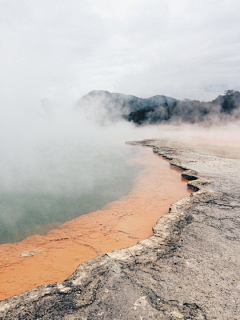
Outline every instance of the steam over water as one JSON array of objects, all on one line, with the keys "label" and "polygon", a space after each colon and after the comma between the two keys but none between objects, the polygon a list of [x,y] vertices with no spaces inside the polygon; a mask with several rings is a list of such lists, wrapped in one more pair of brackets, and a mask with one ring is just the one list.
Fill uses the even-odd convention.
[{"label": "steam over water", "polygon": [[240,144],[239,123],[231,124],[221,127],[215,127],[203,128],[197,125],[180,125],[176,126],[160,125],[137,128],[132,124],[122,121],[101,126],[86,120],[82,112],[64,109],[52,109],[47,106],[45,109],[40,108],[33,111],[29,109],[22,110],[14,109],[5,112],[1,111],[0,132],[0,243],[19,241],[32,234],[44,234],[49,230],[57,227],[62,223],[83,214],[100,209],[106,204],[127,194],[132,188],[134,179],[142,168],[128,160],[137,156],[140,149],[124,145],[125,141],[149,138],[158,138],[162,140],[162,145],[188,148],[219,156],[229,156],[235,158],[240,158]]},{"label": "steam over water", "polygon": [[111,151],[107,154],[98,146],[84,145],[72,145],[69,151],[61,150],[62,145],[54,145],[51,150],[41,148],[38,152],[38,163],[33,165],[35,167],[19,167],[9,168],[9,179],[7,184],[2,183],[0,203],[1,208],[0,217],[0,241],[3,243],[14,241],[18,241],[32,234],[45,232],[61,223],[86,213],[100,209],[106,204],[123,196],[131,190],[134,179],[141,167],[126,162],[127,159],[133,157],[135,153],[133,149],[122,146],[114,146]]},{"label": "steam over water", "polygon": [[127,160],[137,156],[138,149],[125,145],[126,131],[131,132],[131,126],[121,125],[121,129],[119,125],[104,127],[97,126],[87,122],[80,113],[71,111],[67,112],[59,110],[49,114],[44,112],[32,113],[27,112],[11,114],[11,118],[5,117],[1,127],[0,149],[1,153],[0,174],[0,243],[19,241],[32,234],[42,234],[64,222],[86,213],[100,209],[106,204],[123,196],[131,190],[135,178],[141,167]]}]

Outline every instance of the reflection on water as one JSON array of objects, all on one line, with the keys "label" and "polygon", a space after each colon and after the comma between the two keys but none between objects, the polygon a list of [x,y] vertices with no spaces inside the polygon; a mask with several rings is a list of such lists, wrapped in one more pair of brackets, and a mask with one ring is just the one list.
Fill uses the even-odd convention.
[{"label": "reflection on water", "polygon": [[33,164],[35,167],[24,168],[23,166],[12,169],[11,179],[7,181],[1,191],[0,202],[0,243],[14,242],[19,241],[30,235],[37,234],[43,234],[62,223],[84,214],[101,209],[105,205],[127,194],[132,188],[134,179],[142,167],[126,160],[134,156],[138,153],[138,149],[123,145],[112,147],[110,151],[106,154],[106,150],[100,147],[94,146],[94,153],[92,145],[71,146],[67,151],[59,148],[48,150],[41,149],[38,155],[38,162]]}]

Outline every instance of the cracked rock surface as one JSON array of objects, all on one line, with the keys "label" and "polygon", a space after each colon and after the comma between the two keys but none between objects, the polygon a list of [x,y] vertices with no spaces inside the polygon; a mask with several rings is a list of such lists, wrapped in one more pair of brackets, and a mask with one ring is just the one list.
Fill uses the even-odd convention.
[{"label": "cracked rock surface", "polygon": [[39,287],[0,302],[0,319],[67,319],[72,320],[113,319],[161,319],[165,320],[190,319],[200,320],[205,319],[231,320],[240,319],[240,180],[239,176],[240,168],[239,160],[199,154],[189,151],[178,149],[162,147],[158,140],[146,140],[134,143],[153,147],[153,151],[170,160],[171,164],[183,169],[183,177],[190,180],[188,184],[195,192],[188,198],[184,198],[174,203],[169,210],[169,214],[162,217],[153,228],[153,236],[129,248],[111,252],[79,265],[76,271],[64,282]]}]

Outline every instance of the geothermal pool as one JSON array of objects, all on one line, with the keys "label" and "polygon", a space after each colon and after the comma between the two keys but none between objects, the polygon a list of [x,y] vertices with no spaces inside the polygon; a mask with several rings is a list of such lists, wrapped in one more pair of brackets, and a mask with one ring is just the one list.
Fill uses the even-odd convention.
[{"label": "geothermal pool", "polygon": [[93,145],[82,142],[74,145],[73,143],[65,150],[62,144],[54,144],[51,148],[42,146],[35,150],[35,162],[28,158],[27,153],[23,164],[19,164],[8,168],[2,175],[1,183],[0,208],[0,244],[20,241],[31,235],[37,234],[44,235],[50,230],[65,222],[87,213],[101,209],[105,205],[126,195],[133,188],[133,183],[141,168],[140,164],[127,161],[137,155],[139,150],[119,143],[107,149],[97,144]]}]

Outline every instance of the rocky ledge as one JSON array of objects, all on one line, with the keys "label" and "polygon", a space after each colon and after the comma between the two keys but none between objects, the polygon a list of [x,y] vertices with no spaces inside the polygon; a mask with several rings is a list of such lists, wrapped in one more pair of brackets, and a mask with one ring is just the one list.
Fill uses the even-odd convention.
[{"label": "rocky ledge", "polygon": [[183,169],[182,176],[190,180],[188,184],[195,191],[190,197],[179,200],[170,207],[168,214],[159,219],[157,223],[153,228],[153,236],[129,248],[110,252],[80,265],[74,273],[64,282],[41,286],[17,296],[4,300],[0,302],[0,319],[67,319],[71,320],[116,319],[162,319],[166,320],[189,319],[211,319],[226,320],[240,319],[240,180],[239,175],[240,169],[239,160],[202,155],[185,150],[163,147],[158,140],[147,140],[140,142],[130,142],[153,147],[154,152],[170,160],[172,165]]}]

